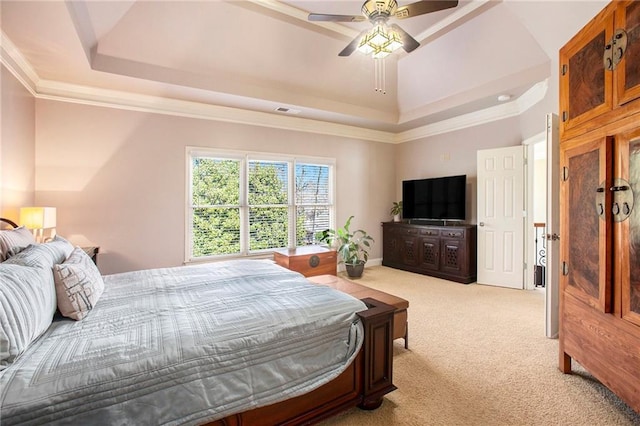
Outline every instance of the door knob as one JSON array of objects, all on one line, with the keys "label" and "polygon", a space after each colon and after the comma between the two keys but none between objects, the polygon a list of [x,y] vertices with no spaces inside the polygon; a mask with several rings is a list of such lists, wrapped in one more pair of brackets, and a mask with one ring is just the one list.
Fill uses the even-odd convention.
[{"label": "door knob", "polygon": [[485,226],[484,222],[480,222],[479,225],[480,226],[482,227]]}]

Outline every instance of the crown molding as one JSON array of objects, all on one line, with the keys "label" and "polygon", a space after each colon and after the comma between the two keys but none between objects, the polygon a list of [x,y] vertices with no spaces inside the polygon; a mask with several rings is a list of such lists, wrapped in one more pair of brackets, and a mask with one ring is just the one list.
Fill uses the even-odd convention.
[{"label": "crown molding", "polygon": [[467,128],[520,115],[543,99],[548,89],[548,79],[536,84],[521,96],[513,101],[470,113],[402,132],[396,134],[395,143],[403,143],[450,132]]},{"label": "crown molding", "polygon": [[338,34],[346,36],[350,38],[354,38],[358,36],[360,32],[341,24],[327,21],[323,22],[315,21],[308,21],[309,12],[297,8],[276,0],[248,0],[255,4],[275,11],[304,22],[318,26],[334,32]]},{"label": "crown molding", "polygon": [[37,86],[37,98],[96,106],[107,107],[201,119],[313,133],[360,139],[378,142],[393,143],[393,133],[362,128],[358,127],[303,118],[282,116],[263,112],[246,110],[216,105],[124,92],[45,80],[40,80]]},{"label": "crown molding", "polygon": [[6,35],[0,31],[0,61],[35,98],[80,104],[145,112],[273,128],[386,143],[403,143],[512,117],[520,114],[542,99],[546,93],[548,85],[546,81],[537,84],[519,98],[511,102],[460,116],[399,133],[388,132],[341,124],[297,117],[282,116],[269,113],[195,102],[93,87],[41,79],[28,61]]},{"label": "crown molding", "polygon": [[30,64],[11,40],[5,35],[3,31],[0,31],[0,61],[11,73],[34,97],[37,96],[36,86],[39,79],[38,75]]},{"label": "crown molding", "polygon": [[487,8],[495,6],[502,2],[504,0],[474,0],[461,7],[456,8],[456,10],[444,18],[422,32],[415,37],[418,41],[423,42],[429,39],[434,38],[451,27],[459,24],[465,20],[473,17],[487,9]]}]

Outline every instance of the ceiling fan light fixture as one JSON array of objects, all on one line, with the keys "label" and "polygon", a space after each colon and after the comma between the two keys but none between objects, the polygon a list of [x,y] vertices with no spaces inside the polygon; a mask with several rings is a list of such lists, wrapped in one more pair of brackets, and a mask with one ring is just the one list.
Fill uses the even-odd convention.
[{"label": "ceiling fan light fixture", "polygon": [[365,34],[367,35],[363,36],[360,42],[358,47],[358,51],[366,55],[370,54],[371,53],[375,50],[369,42],[370,41],[369,34]]},{"label": "ceiling fan light fixture", "polygon": [[369,19],[372,19],[376,17],[381,16],[388,17],[395,14],[398,5],[396,0],[367,0],[363,5],[361,10],[363,15]]},{"label": "ceiling fan light fixture", "polygon": [[378,48],[380,49],[376,49],[372,54],[372,57],[375,59],[382,59],[392,53],[391,51],[385,48]]},{"label": "ceiling fan light fixture", "polygon": [[389,35],[384,25],[378,23],[374,28],[369,34],[370,39],[369,42],[374,46],[382,46],[386,45],[389,41]]},{"label": "ceiling fan light fixture", "polygon": [[396,31],[390,30],[385,24],[377,24],[372,30],[363,36],[358,46],[358,51],[364,54],[372,54],[373,58],[379,59],[386,56],[402,46],[403,45],[399,35]]},{"label": "ceiling fan light fixture", "polygon": [[392,52],[402,47],[404,45],[403,44],[398,33],[394,31],[389,32],[390,39],[387,48],[392,51]]}]

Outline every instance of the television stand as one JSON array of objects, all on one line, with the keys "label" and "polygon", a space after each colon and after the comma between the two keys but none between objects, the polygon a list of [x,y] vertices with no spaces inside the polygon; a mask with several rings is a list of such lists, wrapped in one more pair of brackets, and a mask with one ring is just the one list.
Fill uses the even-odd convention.
[{"label": "television stand", "polygon": [[416,225],[431,226],[457,226],[461,225],[461,221],[459,220],[445,219],[441,220],[429,219],[409,219],[404,223]]},{"label": "television stand", "polygon": [[412,219],[412,223],[388,222],[383,223],[383,256],[382,265],[408,271],[433,276],[466,284],[476,282],[477,270],[476,256],[477,244],[477,227],[473,225],[444,225],[441,220],[439,225],[429,224],[416,224]]}]

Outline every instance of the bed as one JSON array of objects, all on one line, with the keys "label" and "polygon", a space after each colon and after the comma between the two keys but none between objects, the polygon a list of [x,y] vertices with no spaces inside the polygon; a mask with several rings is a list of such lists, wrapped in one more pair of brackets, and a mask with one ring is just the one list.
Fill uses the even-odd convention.
[{"label": "bed", "polygon": [[[363,302],[327,287],[312,284],[301,275],[264,260],[240,260],[101,276],[87,255],[58,236],[53,241],[9,250],[0,266],[0,424],[22,424],[292,424],[312,423],[356,405],[369,409],[379,406],[385,393],[392,391],[392,353],[393,308],[370,299]],[[81,280],[102,281],[96,288],[78,292],[78,276],[73,276],[71,305],[60,291],[58,279],[70,271],[82,271]],[[8,245],[0,233],[0,250],[6,250]]]}]

